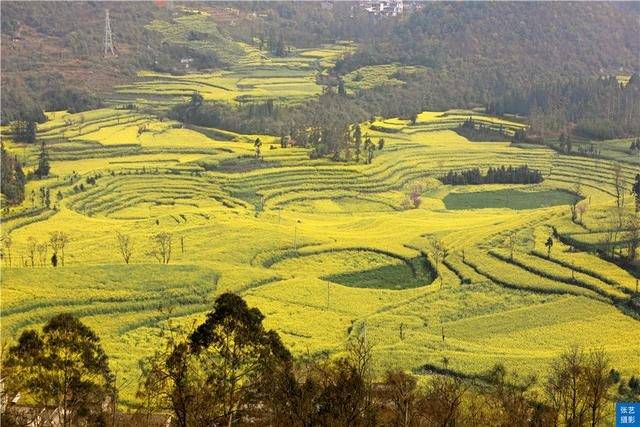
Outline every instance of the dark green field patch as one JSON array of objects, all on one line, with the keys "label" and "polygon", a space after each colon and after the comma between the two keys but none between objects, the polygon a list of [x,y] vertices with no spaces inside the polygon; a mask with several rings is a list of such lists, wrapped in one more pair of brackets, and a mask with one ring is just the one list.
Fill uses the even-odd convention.
[{"label": "dark green field patch", "polygon": [[406,263],[400,264],[393,264],[363,271],[329,275],[323,277],[321,279],[346,286],[360,288],[385,289],[398,290],[415,288],[427,285],[433,281],[432,277],[426,277],[423,275],[420,277],[415,277],[412,270]]},{"label": "dark green field patch", "polygon": [[497,208],[505,208],[517,210],[534,209],[562,205],[568,205],[580,199],[577,195],[561,190],[548,190],[533,192],[529,192],[512,189],[506,189],[502,190],[464,193],[451,193],[444,197],[443,201],[447,209],[454,210],[474,209]]}]

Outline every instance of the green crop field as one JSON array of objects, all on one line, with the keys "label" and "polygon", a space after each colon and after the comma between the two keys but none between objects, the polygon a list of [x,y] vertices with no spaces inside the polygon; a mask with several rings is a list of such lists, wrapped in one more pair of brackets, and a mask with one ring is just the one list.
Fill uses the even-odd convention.
[{"label": "green crop field", "polygon": [[[28,182],[26,202],[3,212],[2,227],[13,239],[11,266],[5,256],[2,272],[2,334],[12,340],[22,329],[41,325],[54,313],[69,312],[79,316],[99,334],[120,382],[129,384],[123,392],[124,404],[133,402],[140,358],[151,353],[158,340],[159,327],[170,319],[186,323],[204,317],[216,295],[228,290],[239,293],[266,315],[266,326],[276,329],[295,354],[341,353],[349,336],[365,332],[373,344],[376,373],[391,367],[413,369],[448,358],[452,369],[474,374],[499,361],[524,373],[542,373],[559,353],[573,343],[606,350],[615,366],[627,375],[640,365],[640,354],[629,343],[640,342],[640,320],[626,305],[635,291],[636,279],[627,271],[570,242],[599,246],[608,233],[607,211],[615,204],[612,160],[563,155],[544,147],[515,147],[506,142],[471,142],[451,130],[469,117],[513,133],[522,123],[469,111],[423,112],[414,124],[397,118],[381,118],[363,125],[363,134],[385,139],[384,149],[375,151],[372,163],[338,163],[325,159],[310,160],[306,147],[263,149],[264,161],[252,158],[254,136],[201,128],[188,129],[150,114],[108,108],[75,114],[51,113],[38,133],[49,145],[52,177]],[[294,97],[320,92],[313,78],[318,62],[335,58],[337,47],[299,52],[283,61],[265,57],[265,67],[227,73],[174,76],[145,73],[140,82],[118,90],[135,98],[164,91],[169,100],[198,90],[208,99],[234,100],[240,95]],[[541,184],[448,186],[435,179],[449,170],[525,165],[543,172]],[[65,251],[65,265],[55,269],[35,255],[35,267],[30,267],[29,238],[43,242],[53,231],[63,231],[71,237]],[[174,237],[170,263],[161,266],[150,253],[150,235],[168,232]],[[571,222],[569,205],[577,198],[572,192],[577,181],[589,206],[581,227]],[[37,158],[37,147],[6,141],[6,146],[32,170]],[[135,243],[130,265],[122,262],[115,233],[129,234]],[[443,263],[434,264],[429,241],[439,238],[448,251]],[[50,188],[56,209],[43,208],[38,197],[41,187]],[[416,185],[420,190],[421,205],[408,207],[406,199]],[[631,163],[621,165],[628,186],[638,169]],[[555,228],[559,235],[548,258],[544,244]],[[266,145],[277,141],[277,136],[260,135]]]},{"label": "green crop field", "polygon": [[525,209],[531,209],[561,205],[569,205],[579,198],[572,194],[561,190],[525,191],[520,191],[516,189],[505,189],[494,191],[453,192],[444,197],[443,201],[447,209],[451,209],[455,210],[462,209],[505,208],[520,210]]}]

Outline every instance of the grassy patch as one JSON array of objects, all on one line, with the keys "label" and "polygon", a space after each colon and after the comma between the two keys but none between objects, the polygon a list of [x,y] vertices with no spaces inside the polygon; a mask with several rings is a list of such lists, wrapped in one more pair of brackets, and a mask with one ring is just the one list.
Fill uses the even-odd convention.
[{"label": "grassy patch", "polygon": [[447,209],[454,210],[474,209],[497,208],[505,208],[517,210],[534,209],[562,205],[569,205],[579,198],[576,196],[566,191],[558,190],[548,190],[532,192],[521,191],[512,189],[505,189],[501,190],[463,193],[451,193],[445,196],[443,200]]},{"label": "grassy patch", "polygon": [[414,288],[426,285],[432,281],[432,277],[418,279],[413,274],[412,270],[405,263],[395,263],[361,271],[332,275],[324,276],[323,279],[346,286],[362,288],[383,289],[391,289],[396,290]]}]

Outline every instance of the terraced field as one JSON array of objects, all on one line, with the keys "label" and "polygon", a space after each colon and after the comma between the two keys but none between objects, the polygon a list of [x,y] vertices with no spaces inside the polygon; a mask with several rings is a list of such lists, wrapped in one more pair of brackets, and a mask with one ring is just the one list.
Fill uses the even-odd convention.
[{"label": "terraced field", "polygon": [[[5,257],[2,272],[2,333],[12,337],[23,328],[42,324],[48,316],[62,311],[77,314],[100,334],[120,380],[131,385],[124,392],[125,402],[133,399],[138,372],[137,361],[157,344],[158,327],[170,318],[184,323],[201,318],[219,292],[236,291],[265,313],[267,325],[276,329],[296,354],[340,353],[350,335],[366,333],[373,344],[377,372],[389,367],[416,369],[426,363],[439,364],[446,355],[451,368],[473,374],[499,361],[524,373],[542,373],[551,359],[572,343],[605,348],[617,368],[629,375],[640,365],[640,354],[628,344],[640,340],[640,322],[628,304],[636,289],[636,277],[614,264],[569,246],[567,239],[597,246],[607,230],[606,214],[614,202],[614,162],[562,155],[542,147],[517,148],[506,142],[470,142],[449,129],[470,116],[513,132],[521,123],[465,111],[423,112],[414,125],[399,119],[383,119],[363,124],[364,134],[387,141],[370,165],[310,159],[306,148],[265,149],[263,162],[252,159],[254,137],[209,129],[191,129],[135,111],[106,109],[76,114],[55,113],[38,131],[49,144],[53,177],[29,183],[26,203],[2,214],[2,227],[13,239],[11,267]],[[449,170],[525,165],[543,171],[544,182],[534,185],[443,186],[436,178]],[[64,267],[30,266],[29,237],[42,242],[55,230],[69,234]],[[173,241],[170,265],[160,265],[151,254],[150,236],[160,232],[171,233]],[[589,206],[581,227],[570,221],[569,205],[577,181]],[[135,243],[130,265],[121,259],[115,233],[129,234]],[[33,168],[38,149],[9,142],[6,146]],[[430,250],[432,239],[440,239],[448,253],[437,265]],[[56,209],[45,209],[37,196],[42,186],[50,189]],[[418,208],[407,208],[406,198],[417,185],[422,202]],[[637,171],[635,165],[624,163],[623,172],[628,187]],[[559,234],[548,257],[544,243],[554,230]],[[523,193],[528,204],[509,205],[515,193]],[[277,138],[263,134],[266,145]],[[453,207],[451,197],[464,200]],[[483,203],[469,204],[470,197]]]},{"label": "terraced field", "polygon": [[302,49],[293,51],[284,57],[276,57],[247,44],[236,43],[241,52],[229,68],[222,71],[200,72],[193,72],[181,75],[151,72],[140,72],[138,81],[132,84],[119,86],[111,102],[117,104],[134,102],[139,105],[151,105],[156,108],[171,105],[185,100],[194,92],[200,93],[205,100],[241,103],[270,99],[288,103],[296,103],[306,98],[320,94],[323,86],[317,83],[316,78],[325,70],[332,66],[339,57],[354,49],[351,44],[345,42],[326,46],[321,49]]}]

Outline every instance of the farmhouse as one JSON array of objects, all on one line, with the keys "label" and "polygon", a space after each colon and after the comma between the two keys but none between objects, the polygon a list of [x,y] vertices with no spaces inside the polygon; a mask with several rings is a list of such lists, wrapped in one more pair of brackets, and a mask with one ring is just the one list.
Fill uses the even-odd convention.
[{"label": "farmhouse", "polygon": [[403,0],[370,0],[361,3],[362,9],[373,15],[384,16],[396,16],[402,14],[404,11],[404,5]]}]

